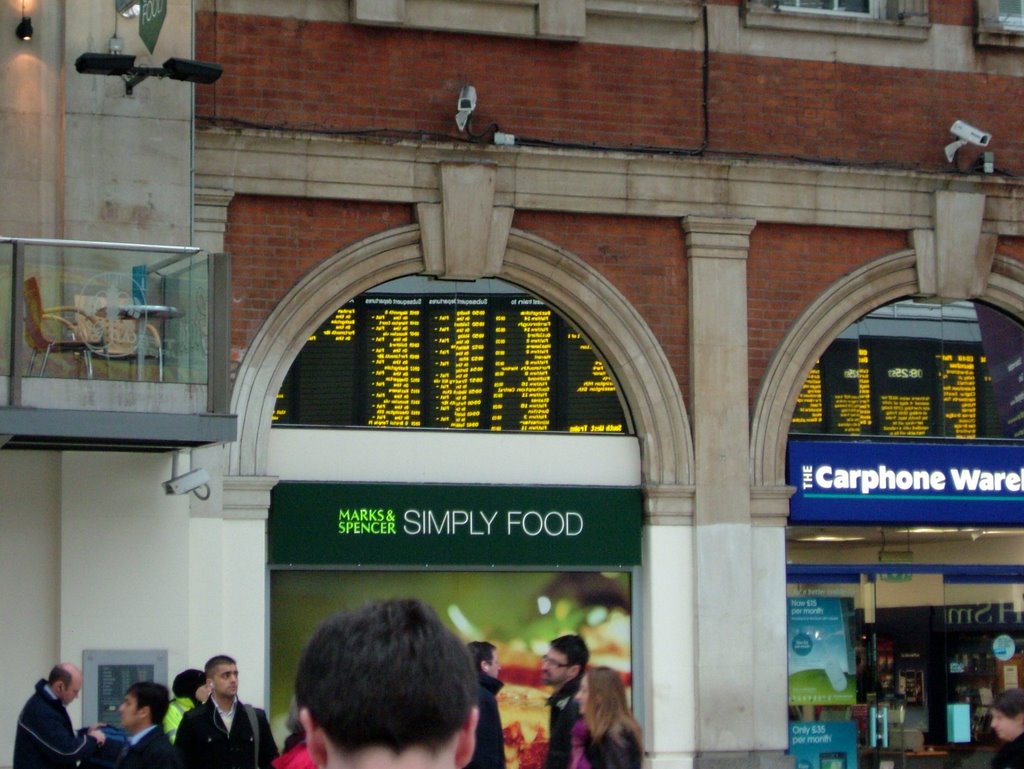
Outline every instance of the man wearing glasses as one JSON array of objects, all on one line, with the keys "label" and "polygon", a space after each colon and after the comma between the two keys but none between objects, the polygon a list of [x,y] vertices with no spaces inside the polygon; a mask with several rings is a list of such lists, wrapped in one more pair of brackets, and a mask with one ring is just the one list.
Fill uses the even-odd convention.
[{"label": "man wearing glasses", "polygon": [[583,639],[577,635],[563,635],[551,641],[549,650],[542,659],[541,670],[543,683],[555,687],[555,692],[548,698],[548,704],[551,709],[549,723],[549,744],[544,769],[567,769],[571,752],[571,730],[579,716],[579,709],[575,698],[589,658],[589,652]]}]

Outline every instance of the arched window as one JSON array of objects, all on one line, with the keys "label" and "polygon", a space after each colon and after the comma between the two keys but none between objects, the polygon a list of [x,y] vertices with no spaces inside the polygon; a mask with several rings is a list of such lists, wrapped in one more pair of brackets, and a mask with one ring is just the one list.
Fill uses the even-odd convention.
[{"label": "arched window", "polygon": [[580,433],[627,433],[628,424],[618,390],[605,365],[582,333],[541,300],[499,278],[465,282],[410,276],[380,285],[341,306],[309,339],[283,382],[274,416],[275,425],[435,428],[499,431],[558,431]]},{"label": "arched window", "polygon": [[901,438],[1024,439],[1024,328],[995,309],[978,302],[932,303],[906,299],[872,311],[847,328],[825,351],[805,381],[790,428],[792,434],[852,435]]}]

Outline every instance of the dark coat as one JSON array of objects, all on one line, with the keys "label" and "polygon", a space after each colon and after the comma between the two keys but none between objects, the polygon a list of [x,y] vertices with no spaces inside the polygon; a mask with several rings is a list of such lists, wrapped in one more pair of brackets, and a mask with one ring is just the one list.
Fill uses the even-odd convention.
[{"label": "dark coat", "polygon": [[621,739],[616,739],[607,734],[601,742],[588,742],[584,752],[593,769],[640,769],[641,763],[641,750],[632,733],[626,732],[621,735]]},{"label": "dark coat", "polygon": [[495,696],[504,685],[500,680],[480,671],[479,676],[479,719],[476,730],[476,745],[473,757],[465,769],[505,769],[504,739],[500,715]]},{"label": "dark coat", "polygon": [[81,760],[91,756],[98,750],[98,743],[94,738],[86,735],[86,729],[75,732],[66,709],[62,702],[49,696],[45,689],[47,682],[41,679],[36,685],[35,693],[30,697],[19,716],[16,733],[13,761],[13,769],[50,769],[54,767],[74,766]]},{"label": "dark coat", "polygon": [[1002,746],[991,761],[991,769],[1024,769],[1024,735],[1020,735],[1014,740]]},{"label": "dark coat", "polygon": [[[212,696],[205,703],[186,713],[179,727],[174,746],[180,753],[185,769],[256,769],[255,752],[257,746],[244,705],[238,701],[229,735]],[[278,753],[264,710],[256,708],[255,712],[259,734],[258,755],[258,769],[268,769]]]},{"label": "dark coat", "polygon": [[116,769],[182,769],[183,765],[180,756],[170,742],[161,725],[158,725],[148,733],[134,746],[130,747],[116,765]]},{"label": "dark coat", "polygon": [[569,766],[571,753],[571,730],[579,716],[579,707],[574,698],[580,687],[581,676],[567,682],[547,700],[548,704],[551,709],[549,720],[549,743],[547,756],[544,765],[544,769],[565,769]]}]

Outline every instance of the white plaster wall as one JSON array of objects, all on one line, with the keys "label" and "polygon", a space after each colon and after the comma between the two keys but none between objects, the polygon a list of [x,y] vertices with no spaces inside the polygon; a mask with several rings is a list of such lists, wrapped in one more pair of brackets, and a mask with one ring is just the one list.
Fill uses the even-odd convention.
[{"label": "white plaster wall", "polygon": [[57,453],[2,451],[0,455],[0,586],[0,679],[5,682],[4,696],[0,698],[0,766],[11,765],[17,716],[36,684],[59,659],[59,559],[60,541],[59,518],[60,461]]},{"label": "white plaster wall", "polygon": [[501,434],[446,431],[313,430],[283,428],[271,430],[267,472],[284,480],[318,480],[423,483],[421,482],[614,486],[636,486],[640,478],[640,450],[637,438],[629,436],[584,436],[545,434]]},{"label": "white plaster wall", "polygon": [[[8,695],[0,701],[0,722],[6,725],[0,732],[0,766],[10,765],[17,714],[38,679],[44,677],[54,663],[65,660],[81,665],[85,649],[167,649],[169,676],[196,662],[189,657],[187,574],[189,531],[188,499],[166,496],[160,484],[170,476],[170,458],[165,454],[0,451],[0,582],[5,588],[0,593],[0,668],[9,683]],[[81,696],[68,710],[76,727],[82,724],[82,702],[95,694],[95,682],[86,679]],[[262,548],[258,569],[263,574]]]},{"label": "white plaster wall", "polygon": [[[61,492],[62,496],[60,574],[60,656],[80,664],[84,649],[167,649],[169,677],[195,662],[187,657],[187,595],[185,574],[189,518],[186,498],[166,496],[160,484],[171,476],[169,455],[92,452],[67,452],[61,455]],[[86,680],[82,698],[92,696],[92,682]]]}]

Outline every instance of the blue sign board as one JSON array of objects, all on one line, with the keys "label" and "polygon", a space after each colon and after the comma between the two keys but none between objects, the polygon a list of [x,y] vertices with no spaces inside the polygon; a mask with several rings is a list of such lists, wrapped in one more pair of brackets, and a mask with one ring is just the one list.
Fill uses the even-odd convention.
[{"label": "blue sign board", "polygon": [[1024,446],[1005,445],[893,443],[789,441],[788,483],[797,488],[790,505],[790,524],[850,524],[877,525],[922,523],[958,525],[1024,525]]}]

